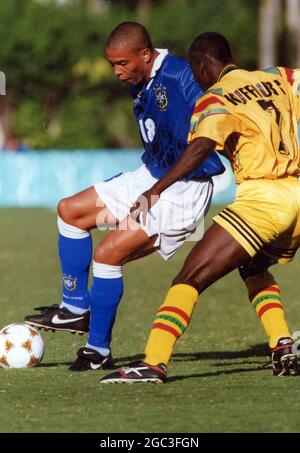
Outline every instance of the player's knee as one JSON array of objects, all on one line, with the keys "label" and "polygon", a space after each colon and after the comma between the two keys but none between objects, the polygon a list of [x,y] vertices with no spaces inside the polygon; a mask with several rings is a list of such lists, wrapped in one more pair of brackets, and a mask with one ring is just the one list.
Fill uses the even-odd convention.
[{"label": "player's knee", "polygon": [[274,264],[276,264],[274,260],[266,256],[261,253],[258,253],[258,254],[251,258],[249,261],[242,265],[238,268],[240,276],[244,281],[249,277],[251,277],[261,275],[267,272],[268,268]]},{"label": "player's knee", "polygon": [[65,222],[80,229],[85,229],[85,226],[82,221],[80,216],[78,214],[77,210],[72,201],[72,197],[61,199],[57,206],[57,213],[60,218]]},{"label": "player's knee", "polygon": [[111,265],[121,265],[119,258],[112,244],[110,243],[104,243],[106,244],[101,244],[97,246],[94,252],[94,258],[95,262],[100,263]]},{"label": "player's knee", "polygon": [[60,218],[66,222],[70,217],[70,212],[68,198],[63,198],[65,199],[60,200],[57,206],[57,213]]}]

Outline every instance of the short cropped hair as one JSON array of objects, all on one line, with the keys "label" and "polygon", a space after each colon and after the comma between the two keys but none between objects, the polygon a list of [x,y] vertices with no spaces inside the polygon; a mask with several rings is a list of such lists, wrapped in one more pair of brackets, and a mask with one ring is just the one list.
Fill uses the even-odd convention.
[{"label": "short cropped hair", "polygon": [[229,63],[233,61],[233,59],[229,43],[224,36],[216,32],[207,32],[200,35],[195,39],[191,45],[189,50],[189,54],[197,54],[202,53],[210,56],[222,63]]},{"label": "short cropped hair", "polygon": [[106,42],[105,48],[112,47],[119,48],[124,46],[128,46],[135,50],[139,50],[145,48],[149,49],[153,51],[154,50],[150,36],[148,32],[144,26],[138,23],[134,22],[127,21],[119,24],[110,34]]}]

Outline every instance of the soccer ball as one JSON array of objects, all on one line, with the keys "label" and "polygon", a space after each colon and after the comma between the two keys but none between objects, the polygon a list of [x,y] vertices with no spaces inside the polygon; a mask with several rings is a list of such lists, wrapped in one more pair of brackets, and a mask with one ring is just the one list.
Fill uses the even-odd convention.
[{"label": "soccer ball", "polygon": [[14,323],[3,328],[0,332],[0,367],[7,368],[29,368],[38,365],[44,354],[44,342],[42,337],[38,331],[32,327],[24,323]]}]

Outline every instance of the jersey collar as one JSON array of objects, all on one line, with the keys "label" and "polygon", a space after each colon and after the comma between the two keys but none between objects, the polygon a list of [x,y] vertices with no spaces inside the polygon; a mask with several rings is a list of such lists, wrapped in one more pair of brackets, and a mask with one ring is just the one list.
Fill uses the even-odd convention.
[{"label": "jersey collar", "polygon": [[230,72],[239,68],[234,64],[230,64],[226,66],[225,66],[220,73],[218,77],[217,82],[220,82],[223,77]]},{"label": "jersey collar", "polygon": [[151,84],[153,79],[160,68],[163,62],[163,61],[168,54],[168,49],[160,49],[156,48],[155,50],[159,53],[154,62],[152,68],[150,75],[149,81],[148,82],[147,87],[148,89]]}]

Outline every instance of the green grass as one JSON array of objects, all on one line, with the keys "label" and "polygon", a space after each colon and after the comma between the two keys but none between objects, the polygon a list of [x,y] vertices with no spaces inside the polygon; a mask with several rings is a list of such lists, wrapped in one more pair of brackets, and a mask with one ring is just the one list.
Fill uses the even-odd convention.
[{"label": "green grass", "polygon": [[[169,381],[167,385],[104,386],[98,383],[103,371],[73,374],[68,371],[68,364],[74,360],[77,349],[85,342],[85,338],[63,333],[42,333],[46,343],[46,354],[39,368],[24,370],[0,370],[0,432],[228,432],[295,432],[300,430],[300,378],[274,378],[266,367],[266,338],[254,312],[247,301],[246,293],[236,273],[232,273],[208,289],[201,298],[189,329],[177,345],[169,370]],[[1,239],[0,254],[0,326],[19,321],[35,306],[59,302],[60,293],[59,263],[56,248],[56,222],[54,213],[43,209],[29,210],[1,209],[0,235]],[[165,263],[157,254],[128,265],[125,270],[125,295],[119,311],[112,344],[113,352],[119,366],[129,362],[142,352],[157,308],[162,301],[172,278],[180,267],[192,244],[187,244],[169,263]],[[282,289],[288,321],[293,331],[300,329],[299,290],[299,256],[288,266],[277,266],[274,270]]]}]

